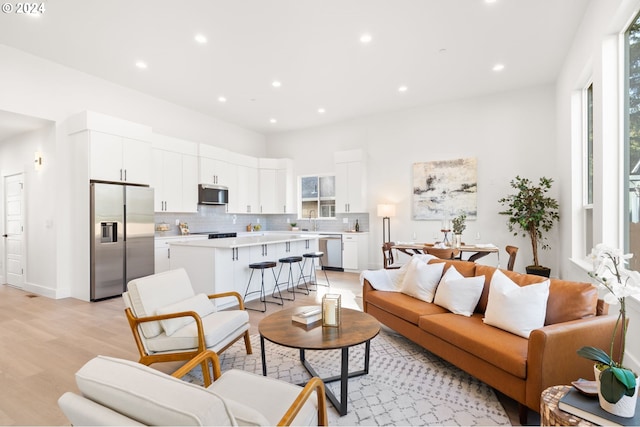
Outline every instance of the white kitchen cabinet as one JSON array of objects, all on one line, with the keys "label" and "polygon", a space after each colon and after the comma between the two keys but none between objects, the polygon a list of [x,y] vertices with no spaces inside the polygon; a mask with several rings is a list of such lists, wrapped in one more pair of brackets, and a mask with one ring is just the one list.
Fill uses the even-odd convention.
[{"label": "white kitchen cabinet", "polygon": [[155,199],[154,204],[156,212],[197,212],[198,185],[197,166],[197,145],[194,143],[156,134],[153,138],[152,161],[153,166],[152,181],[152,186],[155,190]]},{"label": "white kitchen cabinet", "polygon": [[155,199],[154,204],[156,212],[197,212],[197,157],[168,151],[153,149],[153,174],[152,185],[155,190]]},{"label": "white kitchen cabinet", "polygon": [[348,213],[367,212],[366,183],[366,162],[362,150],[349,150],[351,151],[335,152],[335,177],[336,213]]},{"label": "white kitchen cabinet", "polygon": [[293,186],[293,180],[292,163],[291,159],[267,159],[261,158],[259,161],[259,176],[260,209],[261,213],[295,213],[295,208]]},{"label": "white kitchen cabinet", "polygon": [[259,177],[257,163],[259,159],[251,157],[239,155],[237,161],[237,182],[233,192],[229,189],[229,195],[230,201],[234,196],[237,200],[237,204],[233,203],[228,212],[243,213],[260,213],[259,204],[260,204],[259,189]]},{"label": "white kitchen cabinet", "polygon": [[343,268],[347,271],[361,271],[368,268],[368,233],[345,233],[342,238],[343,244]]},{"label": "white kitchen cabinet", "polygon": [[151,143],[107,133],[95,131],[87,131],[89,142],[90,179],[97,180],[143,184],[149,184],[151,177],[151,164],[149,160],[151,156]]},{"label": "white kitchen cabinet", "polygon": [[172,242],[188,240],[204,240],[208,239],[208,235],[190,235],[186,236],[156,237],[154,241],[154,262],[155,268],[154,270],[156,274],[162,272],[170,270],[170,248],[169,244]]}]

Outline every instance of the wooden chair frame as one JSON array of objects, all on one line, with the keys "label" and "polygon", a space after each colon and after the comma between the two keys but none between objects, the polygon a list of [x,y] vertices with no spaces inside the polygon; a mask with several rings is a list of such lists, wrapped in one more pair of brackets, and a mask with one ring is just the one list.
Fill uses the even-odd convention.
[{"label": "wooden chair frame", "polygon": [[[277,425],[280,426],[290,426],[293,421],[309,398],[316,392],[318,407],[318,426],[328,426],[325,387],[321,379],[315,376],[309,380]],[[203,366],[204,386],[207,387],[212,384],[209,373],[209,364],[211,365],[214,381],[218,379],[221,375],[220,365],[218,355],[209,349],[200,353],[172,374],[173,377],[180,379],[198,365]]]},{"label": "wooden chair frame", "polygon": [[[139,363],[146,365],[159,362],[166,362],[186,360],[191,360],[200,354],[208,351],[206,347],[204,328],[201,318],[196,312],[192,311],[171,313],[162,315],[149,316],[140,318],[135,316],[130,308],[126,308],[125,313],[131,329],[138,350],[140,355]],[[145,322],[156,321],[187,316],[193,317],[197,325],[198,337],[198,347],[192,350],[171,352],[156,354],[149,354],[145,349],[141,335],[140,329],[140,325]],[[219,351],[221,353],[243,337],[247,354],[252,354],[252,350],[249,332],[248,329]],[[209,299],[229,297],[235,297],[238,301],[240,310],[244,310],[244,304],[239,293],[233,291],[223,293],[208,295]],[[202,361],[202,368],[205,381],[210,381],[208,369],[206,367],[206,363]]]},{"label": "wooden chair frame", "polygon": [[512,271],[514,267],[515,263],[516,256],[519,248],[514,246],[508,245],[504,248],[509,255],[509,257],[507,265],[507,270]]}]

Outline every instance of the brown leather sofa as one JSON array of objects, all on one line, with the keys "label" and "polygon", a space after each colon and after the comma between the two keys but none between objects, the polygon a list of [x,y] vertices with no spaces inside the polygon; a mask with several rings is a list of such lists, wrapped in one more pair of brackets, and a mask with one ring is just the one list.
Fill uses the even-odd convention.
[{"label": "brown leather sofa", "polygon": [[[551,279],[544,327],[533,331],[528,339],[483,323],[483,314],[487,306],[490,281],[496,268],[465,261],[433,260],[429,262],[446,262],[445,271],[452,265],[465,277],[485,275],[484,291],[472,317],[454,314],[435,304],[425,302],[399,292],[378,291],[365,279],[363,285],[363,299],[364,311],[376,317],[380,322],[458,367],[518,402],[520,406],[520,421],[526,425],[527,408],[540,412],[540,399],[542,391],[553,385],[568,384],[579,378],[593,379],[593,363],[576,355],[576,349],[586,345],[609,349],[616,316],[606,316],[606,305],[598,297],[597,289],[593,284]],[[542,277],[500,270],[520,286],[541,282]]]}]

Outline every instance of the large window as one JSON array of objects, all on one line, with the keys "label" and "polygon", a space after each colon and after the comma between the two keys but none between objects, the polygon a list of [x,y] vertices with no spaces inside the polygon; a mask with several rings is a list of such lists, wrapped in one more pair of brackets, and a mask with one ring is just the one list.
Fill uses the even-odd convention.
[{"label": "large window", "polygon": [[626,190],[625,195],[625,233],[626,237],[625,241],[626,251],[636,254],[630,261],[630,267],[634,270],[640,270],[640,14],[635,19],[625,34],[626,42],[626,106],[624,165]]},{"label": "large window", "polygon": [[335,218],[335,177],[331,175],[325,175],[323,176],[306,176],[300,178],[300,208],[299,210],[301,218]]}]

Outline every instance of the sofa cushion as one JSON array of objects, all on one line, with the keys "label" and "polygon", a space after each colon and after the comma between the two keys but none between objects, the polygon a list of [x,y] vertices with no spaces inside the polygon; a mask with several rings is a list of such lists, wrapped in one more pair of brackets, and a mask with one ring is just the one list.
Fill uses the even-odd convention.
[{"label": "sofa cushion", "polygon": [[81,393],[87,398],[146,425],[234,425],[235,421],[228,407],[220,397],[210,390],[180,380],[141,364],[120,359],[98,356],[85,364],[76,374],[76,382]]},{"label": "sofa cushion", "polygon": [[481,314],[474,314],[470,317],[461,316],[450,313],[421,316],[419,322],[419,327],[427,332],[439,337],[462,350],[475,356],[517,377],[526,379],[528,340],[516,335],[483,323]]},{"label": "sofa cushion", "polygon": [[549,294],[549,280],[544,280],[539,283],[521,286],[515,283],[501,272],[501,270],[495,271],[491,280],[487,308],[485,312],[484,322],[526,338],[528,338],[532,330],[543,327],[546,314],[547,301]]},{"label": "sofa cushion", "polygon": [[[258,412],[266,418],[266,425],[275,426],[286,413],[301,391],[302,387],[277,379],[235,369],[229,369],[220,378],[210,385],[209,389],[221,396],[224,396],[225,401],[229,406],[239,424],[245,425],[254,423],[255,416],[250,412],[236,408],[232,402],[241,402]],[[317,425],[317,401],[315,392],[304,405],[291,424],[297,426]],[[265,390],[269,390],[269,395],[265,395]],[[272,398],[277,395],[277,399]]]},{"label": "sofa cushion", "polygon": [[[556,279],[551,279],[545,321],[545,325],[553,324],[595,316],[598,308],[598,291],[595,285],[589,283],[568,281]],[[489,282],[497,268],[478,264],[476,268],[476,274],[485,276],[485,288],[476,309],[477,313],[485,313],[488,299]],[[524,274],[511,271],[500,270],[518,285],[532,284],[541,281],[539,276]]]},{"label": "sofa cushion", "polygon": [[367,303],[378,307],[381,309],[401,318],[406,321],[417,325],[420,317],[424,315],[447,313],[449,311],[435,304],[425,302],[402,293],[398,293],[379,291],[369,291],[367,294]]},{"label": "sofa cushion", "polygon": [[[181,268],[135,279],[128,283],[128,298],[131,304],[131,309],[136,317],[146,317],[155,315],[157,309],[179,301],[184,300],[195,295],[188,276],[185,270]],[[140,325],[143,333],[146,338],[152,338],[162,333],[163,331],[161,323],[157,321],[145,322]]]},{"label": "sofa cushion", "polygon": [[434,264],[428,264],[412,256],[412,259],[404,276],[401,287],[401,292],[405,294],[430,303],[432,302],[434,297],[436,288],[442,276],[444,265],[440,263]]},{"label": "sofa cushion", "polygon": [[437,288],[434,303],[447,309],[456,314],[467,316],[471,316],[477,304],[482,292],[484,285],[484,276],[464,277],[458,272],[454,266],[450,266],[443,276]]},{"label": "sofa cushion", "polygon": [[[239,336],[241,332],[248,329],[249,325],[249,316],[247,312],[243,310],[231,310],[227,311],[220,311],[210,314],[202,319],[204,330],[206,347],[217,352],[218,352],[227,344]],[[146,345],[149,351],[154,352],[159,352],[175,350],[185,350],[197,348],[198,342],[197,324],[192,322],[175,331],[170,337],[163,332],[157,336],[147,340]]]},{"label": "sofa cushion", "polygon": [[[216,311],[215,305],[211,301],[206,294],[202,293],[186,299],[157,309],[155,314],[159,315],[192,311],[197,313],[201,318]],[[194,317],[188,316],[173,318],[162,320],[160,322],[166,334],[170,336],[179,329],[186,325],[195,321]]]}]

